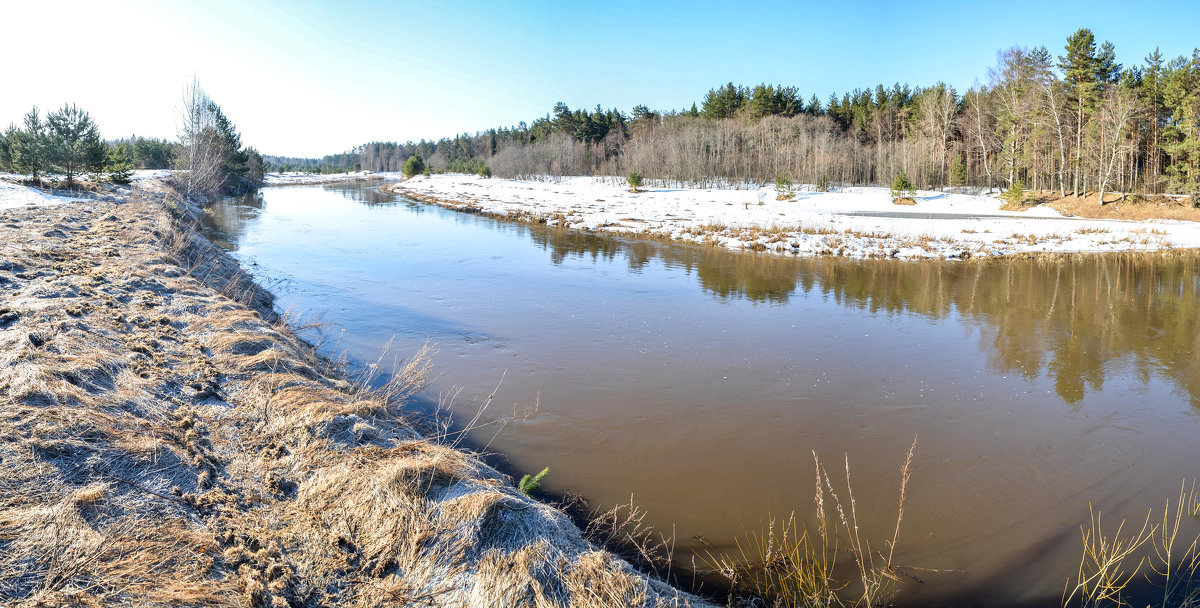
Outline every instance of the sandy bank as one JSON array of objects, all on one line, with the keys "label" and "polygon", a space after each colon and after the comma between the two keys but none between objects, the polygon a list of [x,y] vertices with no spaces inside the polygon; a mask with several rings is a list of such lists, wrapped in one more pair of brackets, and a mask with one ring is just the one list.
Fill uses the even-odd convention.
[{"label": "sandy bank", "polygon": [[591,544],[563,513],[520,495],[509,480],[471,455],[415,432],[403,419],[402,403],[428,369],[414,361],[386,391],[365,391],[296,337],[271,309],[271,296],[244,278],[234,261],[191,230],[195,212],[161,181],[139,183],[127,200],[23,204],[0,212],[0,603],[6,606],[63,605],[346,606],[419,605],[453,606],[700,606],[693,598],[636,573],[628,564]]},{"label": "sandy bank", "polygon": [[732,189],[645,188],[632,194],[623,178],[570,177],[549,181],[510,180],[453,174],[414,177],[391,187],[394,191],[442,206],[585,230],[647,235],[733,248],[792,254],[839,255],[855,257],[962,258],[1062,252],[1152,251],[1200,247],[1200,223],[1175,220],[1131,221],[1066,217],[1045,205],[1022,211],[1001,210],[1003,202],[994,196],[918,191],[915,205],[895,205],[885,188],[847,187],[825,193],[801,185],[793,200],[777,200],[776,188]]}]

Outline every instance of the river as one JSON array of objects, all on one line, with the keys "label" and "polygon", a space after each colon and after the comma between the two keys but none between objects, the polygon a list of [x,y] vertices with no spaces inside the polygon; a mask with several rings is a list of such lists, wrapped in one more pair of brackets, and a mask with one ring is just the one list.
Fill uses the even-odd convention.
[{"label": "river", "polygon": [[527,421],[482,426],[471,436],[516,475],[551,467],[542,487],[553,493],[574,492],[601,506],[636,501],[659,531],[674,537],[676,555],[731,548],[737,534],[792,511],[812,523],[815,453],[838,488],[848,460],[861,532],[881,552],[893,535],[903,459],[915,436],[917,443],[895,559],[923,583],[906,582],[901,603],[1055,604],[1078,564],[1080,526],[1094,504],[1114,526],[1123,516],[1140,521],[1195,475],[1200,446],[1200,262],[1196,257],[1097,256],[1074,261],[922,262],[789,257],[588,234],[452,212],[352,184],[278,187],[213,205],[203,221],[206,234],[236,255],[256,278],[279,296],[277,307],[319,316],[325,325],[310,336],[332,357],[344,351],[353,362],[373,361],[391,337],[394,352],[406,357],[428,341],[436,346],[435,377],[420,403],[448,403],[456,420],[467,420],[492,391],[496,394],[481,423],[537,408]]}]

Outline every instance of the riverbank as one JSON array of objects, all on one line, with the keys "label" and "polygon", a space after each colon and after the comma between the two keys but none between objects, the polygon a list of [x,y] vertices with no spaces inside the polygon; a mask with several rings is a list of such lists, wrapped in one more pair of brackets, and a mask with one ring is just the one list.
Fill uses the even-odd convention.
[{"label": "riverbank", "polygon": [[327,174],[304,173],[298,172],[276,173],[266,173],[263,181],[265,186],[294,185],[306,185],[361,182],[367,181],[393,179],[401,179],[402,175],[398,173],[383,173],[368,171],[359,171],[355,172]]},{"label": "riverbank", "polygon": [[510,480],[452,444],[420,435],[404,417],[403,400],[422,384],[429,366],[417,355],[382,389],[366,390],[296,337],[272,308],[273,297],[245,277],[233,259],[194,232],[197,211],[162,181],[146,180],[111,200],[58,200],[34,190],[12,190],[13,205],[0,210],[0,482],[0,597],[6,605],[82,605],[143,604],[277,606],[374,606],[382,602],[440,605],[645,606],[705,604],[634,571],[630,565],[590,543],[563,513],[520,494]]},{"label": "riverbank", "polygon": [[953,259],[1080,252],[1153,251],[1200,248],[1200,222],[1160,219],[1127,220],[1069,217],[1045,205],[1021,210],[1007,210],[1001,199],[986,195],[917,191],[914,205],[894,205],[887,188],[845,187],[823,192],[800,186],[792,200],[777,200],[776,188],[718,189],[647,187],[633,194],[623,178],[570,177],[544,181],[511,180],[455,174],[418,176],[389,187],[394,191],[421,201],[450,208],[588,231],[650,236],[738,249],[793,254],[826,255],[866,258]]}]

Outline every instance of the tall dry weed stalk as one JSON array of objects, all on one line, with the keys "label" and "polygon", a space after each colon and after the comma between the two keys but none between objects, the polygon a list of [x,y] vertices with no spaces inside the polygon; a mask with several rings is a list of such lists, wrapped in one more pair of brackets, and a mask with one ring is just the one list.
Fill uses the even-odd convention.
[{"label": "tall dry weed stalk", "polygon": [[[886,555],[873,550],[859,523],[848,457],[844,461],[845,487],[836,487],[814,451],[814,497],[816,525],[811,531],[793,512],[785,519],[770,518],[759,530],[748,530],[743,526],[744,537],[735,539],[737,552],[715,555],[710,551],[700,560],[710,567],[710,571],[724,578],[731,587],[730,602],[735,594],[749,596],[769,605],[785,608],[846,606],[865,607],[890,604],[897,591],[898,583],[908,577],[893,561],[902,521],[913,456],[917,442],[915,437],[901,471],[900,495],[896,522]],[[838,565],[841,554],[851,555],[853,565]],[[846,567],[852,568],[851,580],[842,580]],[[839,494],[843,490],[848,501],[844,502]]]},{"label": "tall dry weed stalk", "polygon": [[1111,534],[1104,533],[1100,513],[1090,508],[1090,525],[1081,526],[1082,552],[1074,584],[1068,579],[1061,605],[1088,608],[1129,606],[1133,583],[1140,577],[1151,587],[1161,589],[1161,593],[1136,598],[1150,606],[1171,608],[1200,606],[1200,513],[1200,498],[1194,479],[1190,485],[1185,481],[1173,505],[1169,498],[1165,503],[1160,523],[1154,516],[1154,509],[1149,510],[1142,526],[1136,533],[1127,533],[1124,519]]}]

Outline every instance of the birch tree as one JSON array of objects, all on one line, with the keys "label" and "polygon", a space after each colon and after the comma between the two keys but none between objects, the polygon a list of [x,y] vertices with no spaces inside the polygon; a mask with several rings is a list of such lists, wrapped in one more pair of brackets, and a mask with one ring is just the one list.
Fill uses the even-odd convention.
[{"label": "birch tree", "polygon": [[1099,185],[1099,205],[1103,205],[1105,193],[1118,160],[1124,156],[1133,147],[1127,136],[1130,124],[1141,111],[1140,103],[1134,93],[1122,87],[1110,86],[1098,113],[1099,125],[1102,134],[1100,152],[1098,181]]}]

